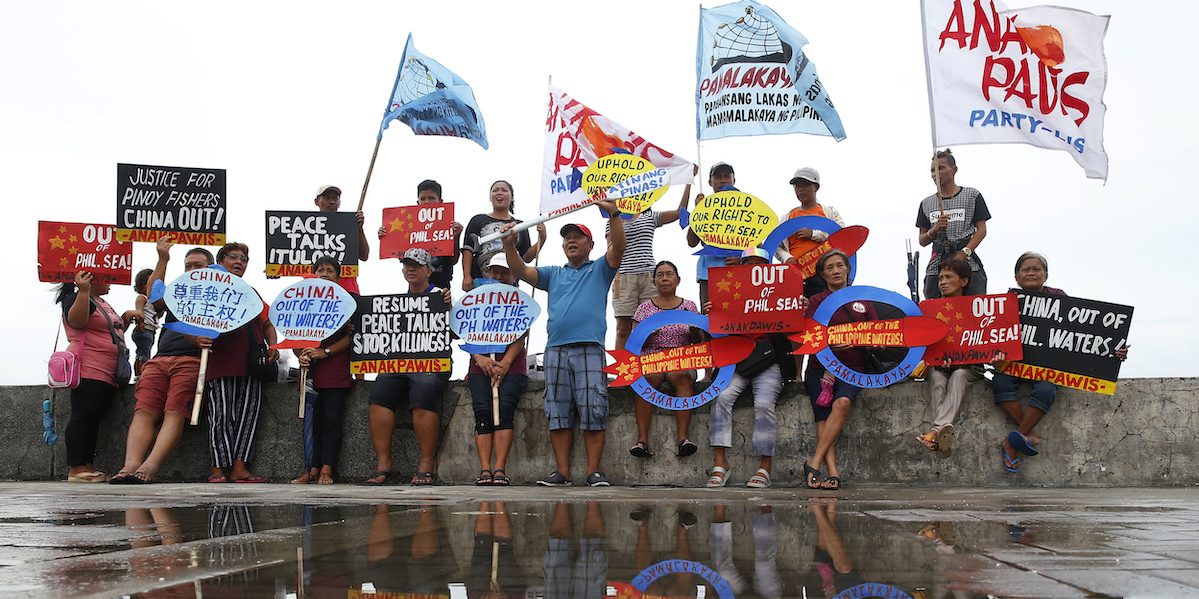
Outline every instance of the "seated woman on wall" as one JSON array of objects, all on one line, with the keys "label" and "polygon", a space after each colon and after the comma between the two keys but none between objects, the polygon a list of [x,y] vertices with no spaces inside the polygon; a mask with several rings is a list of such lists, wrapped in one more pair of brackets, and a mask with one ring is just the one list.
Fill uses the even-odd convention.
[{"label": "seated woman on wall", "polygon": [[[961,402],[969,386],[982,379],[982,367],[978,365],[955,366],[947,358],[942,365],[932,368],[928,375],[934,417],[933,426],[929,433],[916,437],[920,442],[943,458],[950,457],[954,436],[953,422],[960,408]],[[969,264],[964,260],[954,258],[940,265],[938,284],[943,298],[962,297],[970,281],[971,271]]]},{"label": "seated woman on wall", "polygon": [[[1002,457],[1004,470],[1015,473],[1019,471],[1019,458],[1016,451],[1032,457],[1040,453],[1033,447],[1042,441],[1033,433],[1033,429],[1051,408],[1055,399],[1056,385],[1047,381],[1033,381],[1028,408],[1022,410],[1017,393],[1021,379],[998,371],[991,382],[995,400],[1017,424],[1017,429],[1011,431],[1001,444]],[[1048,261],[1040,254],[1029,251],[1019,257],[1015,266],[1015,278],[1020,289],[1051,294],[1066,295],[1064,291],[1044,285],[1048,278]],[[992,361],[997,370],[1002,370],[1005,356],[1001,353]],[[1116,351],[1116,356],[1122,361],[1126,359],[1129,345]]]},{"label": "seated woman on wall", "polygon": [[[669,261],[660,261],[653,270],[653,279],[658,295],[640,305],[632,318],[636,326],[654,314],[669,310],[680,310],[698,313],[698,308],[692,301],[676,296],[676,289],[681,280],[675,265]],[[693,339],[691,327],[681,324],[674,324],[659,328],[647,337],[641,351],[643,355],[689,345],[699,339]],[[654,455],[648,443],[653,406],[641,397],[635,397],[635,414],[638,431],[638,441],[629,451],[635,457],[648,458]],[[694,393],[695,370],[685,370],[659,374],[646,375],[647,383],[656,388],[664,378],[674,387],[676,396],[689,397]],[[689,457],[697,451],[697,445],[687,437],[692,410],[673,410],[676,424],[676,456]]]},{"label": "seated woman on wall", "polygon": [[[862,389],[832,376],[817,359],[809,359],[804,381],[812,406],[817,432],[817,445],[813,457],[805,463],[806,482],[809,489],[839,490],[841,483],[836,465],[835,444],[842,430],[852,403]],[[840,250],[835,249],[820,257],[815,270],[825,281],[828,289],[810,298],[804,317],[811,318],[821,303],[833,293],[849,286],[851,269],[848,256]],[[872,302],[855,301],[837,310],[829,320],[830,325],[879,319]],[[837,359],[847,367],[861,371],[866,361],[866,349],[846,345],[832,347]],[[820,478],[822,465],[827,465],[829,476],[822,482]]]}]

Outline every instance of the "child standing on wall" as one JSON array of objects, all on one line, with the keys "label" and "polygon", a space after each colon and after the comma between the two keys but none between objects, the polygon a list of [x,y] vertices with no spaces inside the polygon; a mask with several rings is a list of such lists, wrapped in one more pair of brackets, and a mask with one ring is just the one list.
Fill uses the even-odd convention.
[{"label": "child standing on wall", "polygon": [[152,269],[143,269],[137,273],[134,282],[134,291],[139,294],[136,299],[135,310],[143,315],[140,326],[134,327],[132,333],[132,338],[136,348],[134,368],[134,374],[140,377],[143,364],[151,358],[150,353],[154,343],[158,323],[159,315],[148,298],[147,282],[152,273]]}]

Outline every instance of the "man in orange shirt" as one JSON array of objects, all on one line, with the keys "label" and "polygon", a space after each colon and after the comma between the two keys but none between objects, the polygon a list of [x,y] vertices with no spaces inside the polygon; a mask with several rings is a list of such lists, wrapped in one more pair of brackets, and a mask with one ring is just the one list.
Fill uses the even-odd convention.
[{"label": "man in orange shirt", "polygon": [[[807,167],[797,169],[790,181],[800,205],[788,212],[787,219],[803,216],[817,216],[827,218],[844,227],[845,223],[838,211],[831,206],[825,206],[818,203],[816,198],[820,185],[820,175],[815,169]],[[830,232],[804,227],[786,240],[787,249],[792,257],[786,262],[795,263],[797,257],[801,256],[813,249],[828,238]],[[809,297],[826,289],[825,283],[817,274],[804,281],[804,296]]]}]

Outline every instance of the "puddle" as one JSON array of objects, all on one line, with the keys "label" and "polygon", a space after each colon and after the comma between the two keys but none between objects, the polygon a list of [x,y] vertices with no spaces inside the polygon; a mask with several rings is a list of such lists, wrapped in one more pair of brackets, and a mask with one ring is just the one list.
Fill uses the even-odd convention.
[{"label": "puddle", "polygon": [[[851,499],[701,501],[485,502],[438,499],[434,502],[321,504],[164,502],[122,510],[79,509],[0,519],[0,596],[238,597],[383,599],[652,598],[909,598],[1010,596],[1043,597],[1123,596],[1128,577],[1111,577],[1111,571],[1126,570],[1149,596],[1199,595],[1199,539],[1173,521],[1169,534],[1153,537],[1138,512],[1192,514],[1191,510],[1110,506],[969,506],[959,510]],[[1143,538],[1166,547],[1158,551],[1131,543]],[[1078,575],[1086,570],[1106,573],[1092,578]],[[1103,515],[1114,515],[1116,524],[1104,524]]]}]

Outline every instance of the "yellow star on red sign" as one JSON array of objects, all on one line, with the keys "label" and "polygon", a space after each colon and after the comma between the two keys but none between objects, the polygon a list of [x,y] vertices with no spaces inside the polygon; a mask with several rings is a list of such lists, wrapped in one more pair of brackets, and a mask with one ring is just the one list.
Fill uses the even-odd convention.
[{"label": "yellow star on red sign", "polygon": [[70,266],[70,262],[68,258],[64,257],[60,259],[60,266],[64,268],[66,268]]},{"label": "yellow star on red sign", "polygon": [[955,330],[960,333],[963,329],[963,327],[961,327],[960,325],[955,327]]},{"label": "yellow star on red sign", "polygon": [[815,343],[819,343],[823,338],[823,330],[808,330],[803,333],[802,341],[804,345],[811,345]]},{"label": "yellow star on red sign", "polygon": [[408,224],[397,218],[390,223],[391,231],[403,230]]},{"label": "yellow star on red sign", "polygon": [[66,241],[62,238],[57,236],[52,238],[48,239],[51,245],[51,249],[65,249],[64,242]]},{"label": "yellow star on red sign", "polygon": [[717,284],[718,291],[726,293],[731,291],[731,284],[727,281],[718,281]]},{"label": "yellow star on red sign", "polygon": [[73,234],[72,233],[69,237],[69,240],[73,243],[77,242],[77,236]]},{"label": "yellow star on red sign", "polygon": [[726,279],[732,279],[734,276],[733,272],[729,271],[731,272],[727,272],[725,276]]},{"label": "yellow star on red sign", "polygon": [[71,246],[68,251],[72,254],[76,254],[78,251],[77,247]]},{"label": "yellow star on red sign", "polygon": [[630,363],[624,363],[617,366],[617,372],[618,378],[624,378],[628,376],[634,365]]},{"label": "yellow star on red sign", "polygon": [[964,318],[962,314],[960,312],[955,314],[955,318],[959,320],[961,320]]},{"label": "yellow star on red sign", "polygon": [[740,300],[741,296],[741,294],[739,293],[734,293],[733,297],[735,301],[736,300]]},{"label": "yellow star on red sign", "polygon": [[722,309],[727,309],[730,307],[730,303],[728,302],[722,302]]},{"label": "yellow star on red sign", "polygon": [[60,226],[59,229],[59,233],[66,233],[67,231],[67,227],[65,226]]},{"label": "yellow star on red sign", "polygon": [[734,284],[735,288],[739,289],[742,287],[742,283],[741,282],[737,282]]}]

